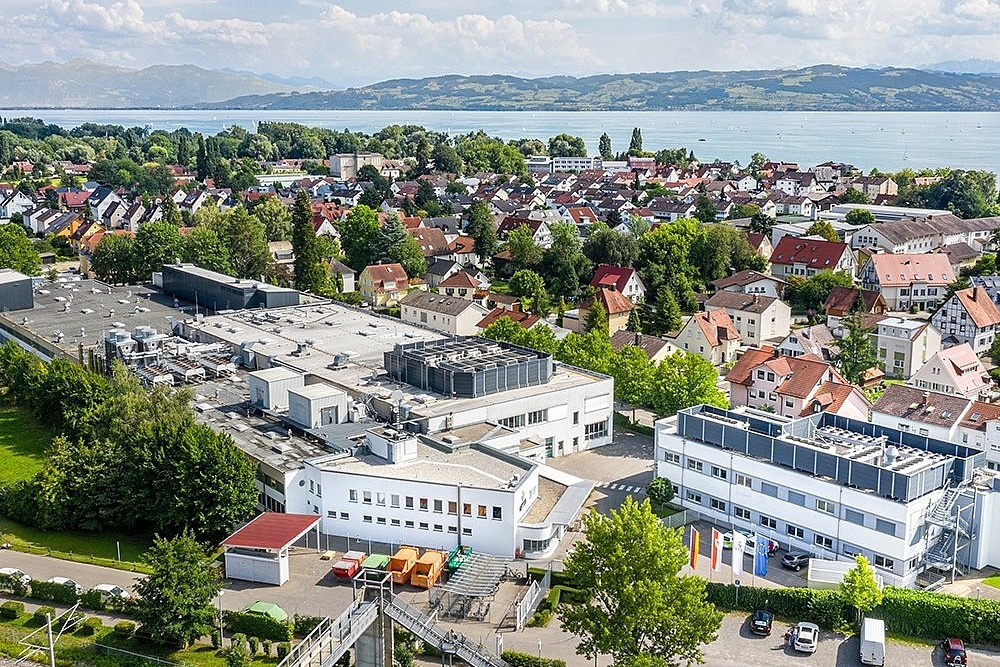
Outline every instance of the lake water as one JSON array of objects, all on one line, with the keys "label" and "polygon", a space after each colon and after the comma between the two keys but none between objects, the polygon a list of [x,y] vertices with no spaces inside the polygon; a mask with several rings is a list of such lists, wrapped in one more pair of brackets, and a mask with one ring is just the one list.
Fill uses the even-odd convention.
[{"label": "lake water", "polygon": [[596,154],[600,135],[606,131],[616,152],[628,149],[633,127],[641,128],[645,150],[686,146],[701,160],[718,159],[746,164],[753,152],[761,152],[773,160],[795,161],[805,167],[829,160],[850,163],[867,172],[874,167],[890,172],[903,168],[946,167],[989,170],[1000,174],[1000,112],[789,112],[757,111],[555,112],[472,111],[279,111],[105,110],[0,110],[2,117],[33,116],[67,128],[90,122],[173,130],[181,127],[212,134],[236,124],[252,130],[258,121],[285,121],[326,128],[372,133],[390,124],[413,124],[455,135],[481,129],[502,139],[533,138],[544,140],[563,132],[584,138],[590,154]]}]

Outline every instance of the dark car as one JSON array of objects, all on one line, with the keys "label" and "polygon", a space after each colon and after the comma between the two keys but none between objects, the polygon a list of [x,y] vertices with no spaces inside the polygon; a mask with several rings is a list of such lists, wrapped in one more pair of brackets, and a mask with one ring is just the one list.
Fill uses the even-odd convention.
[{"label": "dark car", "polygon": [[810,557],[808,553],[797,551],[791,551],[782,556],[781,565],[786,568],[799,571],[807,564]]},{"label": "dark car", "polygon": [[750,629],[754,634],[767,635],[771,633],[773,618],[773,614],[765,610],[756,610],[753,614],[750,623]]},{"label": "dark car", "polygon": [[955,638],[948,638],[942,642],[944,653],[945,665],[967,665],[967,656],[963,640]]}]

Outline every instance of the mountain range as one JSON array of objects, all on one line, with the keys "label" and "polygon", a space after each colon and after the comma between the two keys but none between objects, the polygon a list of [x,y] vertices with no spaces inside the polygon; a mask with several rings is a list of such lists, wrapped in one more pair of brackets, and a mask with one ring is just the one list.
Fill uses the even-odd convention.
[{"label": "mountain range", "polygon": [[87,60],[14,66],[0,64],[0,108],[156,108],[290,110],[520,110],[600,111],[690,109],[695,110],[1000,111],[1000,75],[992,73],[962,73],[902,68],[853,68],[831,65],[820,65],[793,70],[693,71],[598,75],[585,77],[556,76],[530,79],[503,75],[449,76],[393,80],[339,90],[321,90],[331,83],[321,78],[286,78],[242,72],[210,70],[191,65],[157,66],[138,69],[101,65]]}]

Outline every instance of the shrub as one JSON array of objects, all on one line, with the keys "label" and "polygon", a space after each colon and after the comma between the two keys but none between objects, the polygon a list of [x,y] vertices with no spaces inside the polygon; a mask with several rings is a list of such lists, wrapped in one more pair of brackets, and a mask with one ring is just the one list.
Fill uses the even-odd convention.
[{"label": "shrub", "polygon": [[296,614],[293,616],[294,636],[300,638],[304,638],[322,622],[323,618],[318,616],[302,615]]},{"label": "shrub", "polygon": [[107,608],[102,595],[98,590],[89,590],[80,597],[81,606],[94,610],[101,611]]},{"label": "shrub", "polygon": [[7,601],[0,605],[0,618],[8,620],[16,620],[24,613],[25,608],[23,603],[15,601]]},{"label": "shrub", "polygon": [[264,639],[262,642],[262,652],[265,657],[271,657],[272,651],[272,641],[268,639]]},{"label": "shrub", "polygon": [[248,645],[250,654],[255,655],[259,652],[259,648],[260,640],[255,636],[251,636],[248,641]]},{"label": "shrub", "polygon": [[545,609],[538,609],[527,624],[530,627],[546,627],[551,620],[553,613],[551,610]]},{"label": "shrub", "polygon": [[40,600],[58,602],[56,603],[71,604],[77,602],[78,598],[75,591],[72,587],[58,583],[43,581],[31,580],[30,586],[31,590],[30,597]]},{"label": "shrub", "polygon": [[276,641],[289,641],[292,636],[292,630],[290,624],[286,621],[280,622],[264,615],[230,611],[225,611],[225,625],[231,632],[253,637],[270,639]]},{"label": "shrub", "polygon": [[277,659],[282,660],[289,654],[290,650],[290,642],[280,642],[277,646]]},{"label": "shrub", "polygon": [[56,610],[50,606],[41,606],[36,609],[32,616],[32,622],[36,625],[44,625],[46,622],[46,615],[48,615],[52,618],[55,618],[56,614]]},{"label": "shrub", "polygon": [[18,597],[26,597],[29,592],[28,586],[22,582],[20,578],[12,575],[0,574],[0,593],[4,593],[10,595]]},{"label": "shrub", "polygon": [[222,644],[222,637],[220,631],[216,629],[212,631],[210,635],[211,643],[212,647],[216,649],[220,648]]},{"label": "shrub", "polygon": [[118,638],[127,639],[134,635],[136,627],[135,623],[128,621],[120,621],[114,625],[114,633]]},{"label": "shrub", "polygon": [[225,652],[226,663],[227,667],[249,667],[252,662],[252,655],[248,650],[246,644],[242,642],[238,643],[234,642]]},{"label": "shrub", "polygon": [[101,619],[97,617],[88,617],[78,628],[76,634],[83,636],[94,636],[99,630],[103,628],[103,624]]},{"label": "shrub", "polygon": [[663,477],[657,477],[650,482],[647,487],[647,495],[651,503],[658,505],[665,505],[671,502],[674,496],[673,486],[669,480]]},{"label": "shrub", "polygon": [[59,621],[57,626],[61,631],[75,624],[82,622],[85,615],[81,612],[76,611],[71,614],[64,614]]},{"label": "shrub", "polygon": [[236,633],[231,636],[231,646],[236,645],[241,645],[247,643],[247,635],[240,633]]},{"label": "shrub", "polygon": [[531,654],[514,651],[504,651],[500,657],[512,667],[566,667],[566,663],[564,660],[545,658],[540,658]]}]

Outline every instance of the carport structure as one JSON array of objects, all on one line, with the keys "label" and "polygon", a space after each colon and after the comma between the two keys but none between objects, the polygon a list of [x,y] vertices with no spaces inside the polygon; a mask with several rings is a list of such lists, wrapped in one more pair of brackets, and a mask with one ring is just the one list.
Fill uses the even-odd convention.
[{"label": "carport structure", "polygon": [[508,561],[474,551],[466,557],[458,568],[448,579],[446,583],[431,590],[428,603],[430,608],[439,612],[442,617],[482,620],[488,617],[491,603],[495,598],[498,591],[500,582],[508,572]]},{"label": "carport structure", "polygon": [[264,512],[221,542],[225,548],[225,569],[227,578],[282,586],[289,578],[289,568],[288,557],[289,547],[312,529],[317,529],[317,545],[319,516],[313,515]]}]

